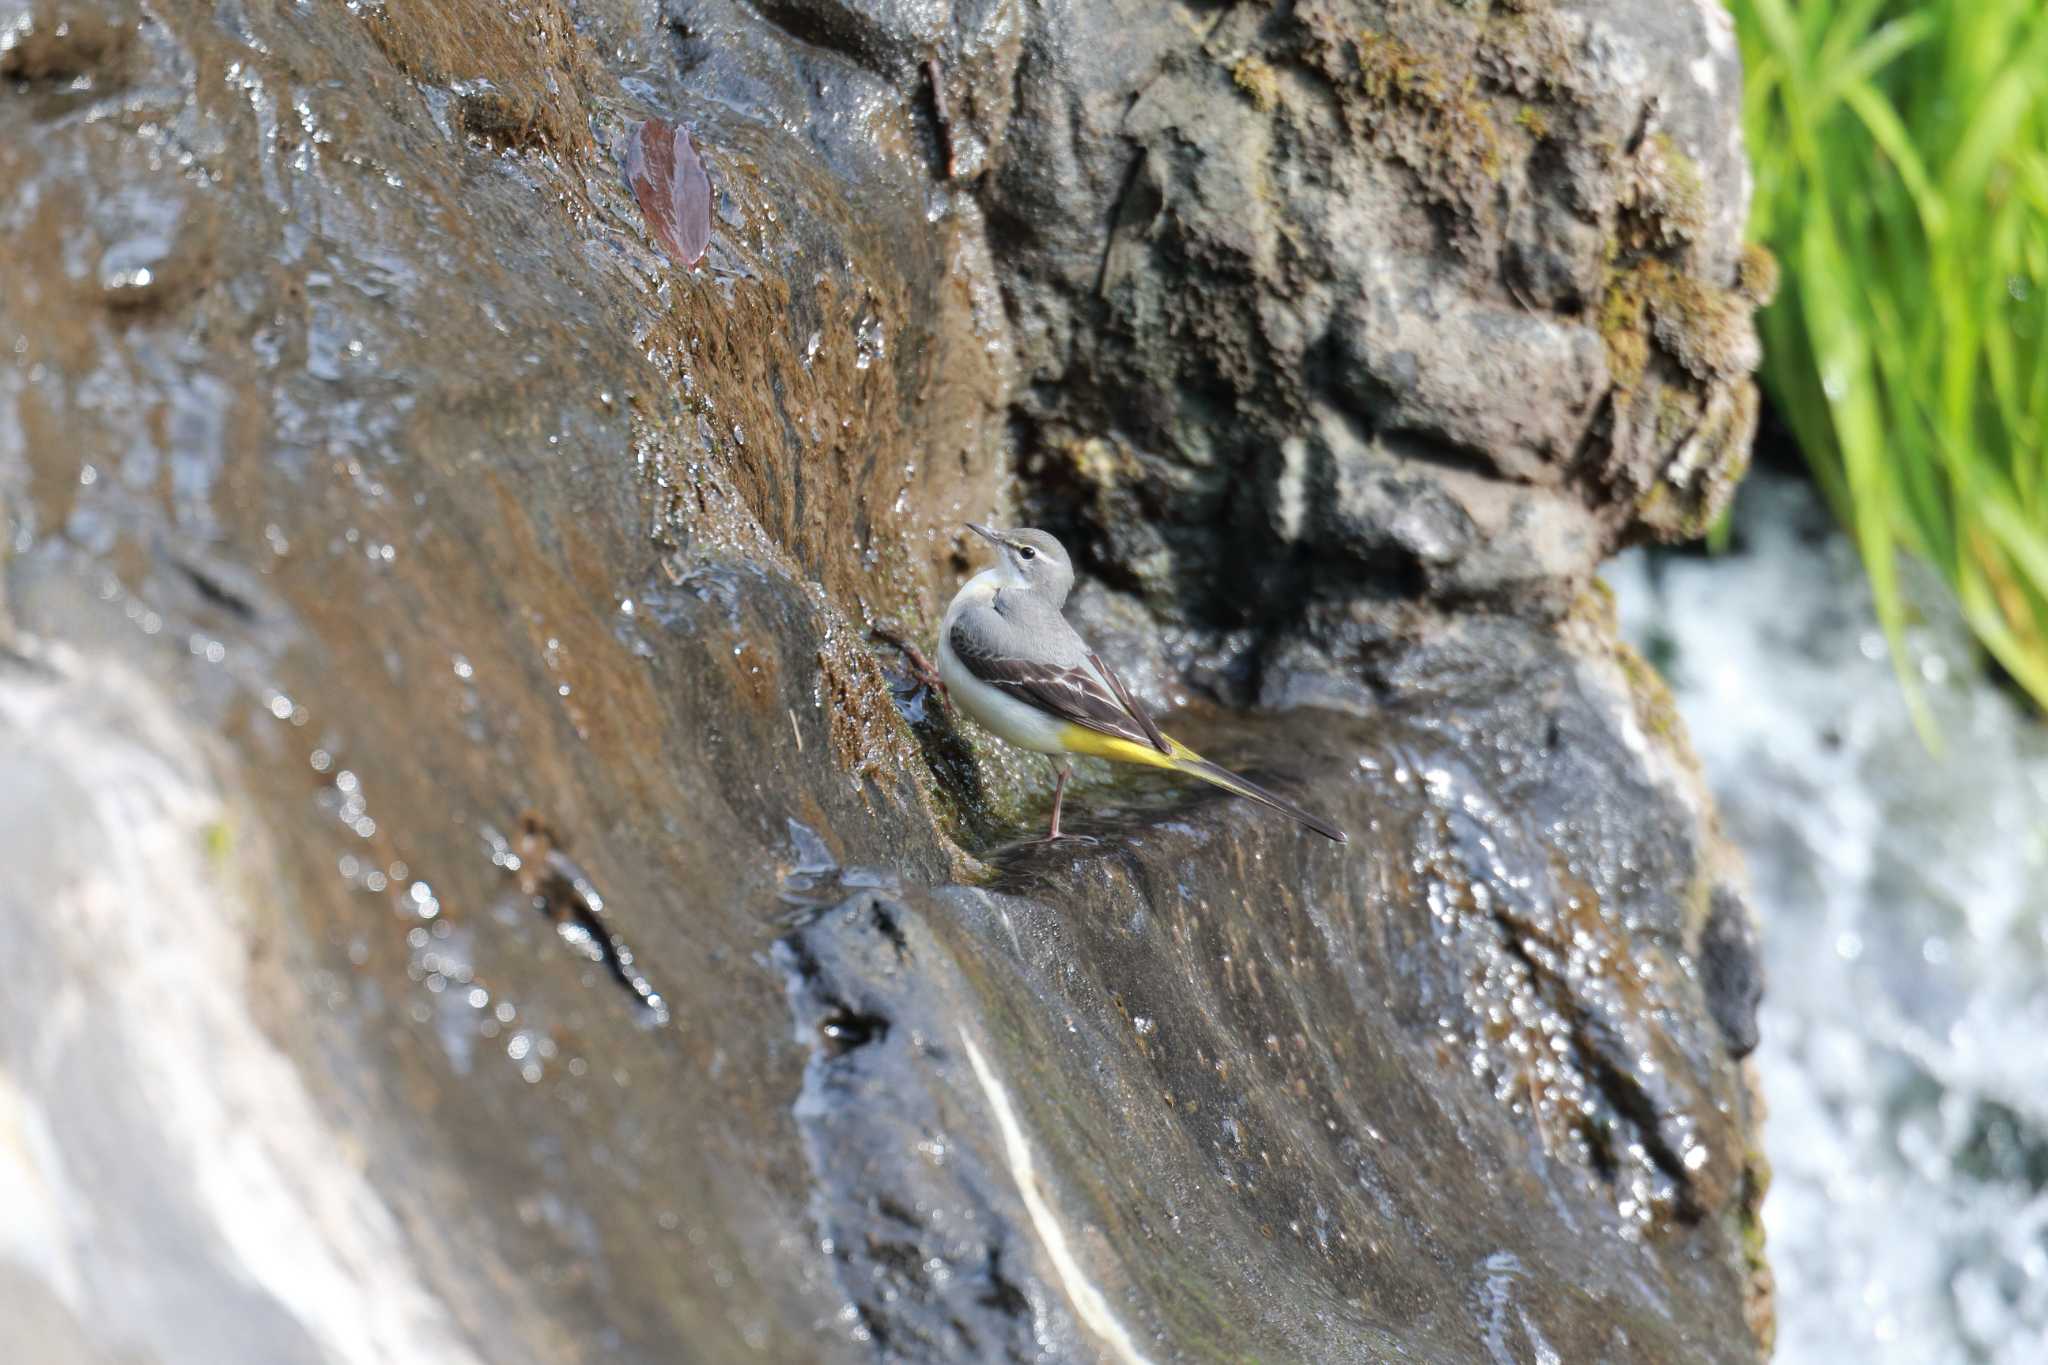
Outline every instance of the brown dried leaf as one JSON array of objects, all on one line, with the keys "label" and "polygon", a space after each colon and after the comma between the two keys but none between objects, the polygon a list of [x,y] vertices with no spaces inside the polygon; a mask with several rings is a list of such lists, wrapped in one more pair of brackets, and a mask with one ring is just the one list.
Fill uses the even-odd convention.
[{"label": "brown dried leaf", "polygon": [[666,251],[685,267],[694,267],[705,256],[711,237],[710,188],[707,174],[687,130],[659,119],[640,123],[628,138],[625,171],[650,232]]}]

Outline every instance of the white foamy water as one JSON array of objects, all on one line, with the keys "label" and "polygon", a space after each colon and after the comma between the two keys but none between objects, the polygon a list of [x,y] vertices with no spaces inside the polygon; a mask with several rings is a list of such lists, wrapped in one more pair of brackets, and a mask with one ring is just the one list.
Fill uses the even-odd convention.
[{"label": "white foamy water", "polygon": [[1909,653],[1944,745],[1932,756],[1917,738],[1852,549],[1804,485],[1760,476],[1742,495],[1738,551],[1718,558],[1631,554],[1609,568],[1626,634],[1667,674],[1732,836],[1748,854],[1768,974],[1758,1059],[1769,1110],[1765,1141],[1775,1173],[1764,1216],[1778,1285],[1779,1361],[1906,1365],[1975,1361],[2035,1365],[2048,1360],[2048,731],[1983,674],[1953,609],[1922,579]]}]

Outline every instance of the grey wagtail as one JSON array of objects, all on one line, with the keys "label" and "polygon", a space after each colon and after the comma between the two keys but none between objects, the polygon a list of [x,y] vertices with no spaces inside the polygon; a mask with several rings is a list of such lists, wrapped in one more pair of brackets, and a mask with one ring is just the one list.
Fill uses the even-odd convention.
[{"label": "grey wagtail", "polygon": [[[1120,680],[1061,615],[1074,579],[1068,554],[1054,537],[1037,529],[997,531],[970,522],[968,528],[997,547],[998,561],[963,585],[944,616],[939,643],[939,673],[951,698],[975,721],[1012,745],[1061,758],[1076,754],[1169,770],[1191,776],[1269,807],[1340,843],[1348,841],[1343,830],[1209,761],[1162,733]],[[1061,838],[1060,815],[1071,764],[1061,762],[1047,843]]]}]

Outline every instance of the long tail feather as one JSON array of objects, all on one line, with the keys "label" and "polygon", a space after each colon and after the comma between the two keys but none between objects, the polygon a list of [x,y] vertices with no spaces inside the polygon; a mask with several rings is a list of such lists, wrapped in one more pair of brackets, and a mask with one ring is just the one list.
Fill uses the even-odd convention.
[{"label": "long tail feather", "polygon": [[1264,805],[1295,820],[1313,831],[1341,844],[1348,843],[1348,836],[1343,830],[1243,777],[1204,758],[1175,741],[1170,741],[1173,745],[1171,768]]}]

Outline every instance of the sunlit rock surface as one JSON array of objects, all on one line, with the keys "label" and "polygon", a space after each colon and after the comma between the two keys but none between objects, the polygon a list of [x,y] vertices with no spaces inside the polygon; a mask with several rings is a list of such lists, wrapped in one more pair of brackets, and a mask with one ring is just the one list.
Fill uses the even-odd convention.
[{"label": "sunlit rock surface", "polygon": [[[44,0],[0,8],[0,632],[0,931],[15,948],[0,996],[0,1357],[63,1360],[1754,1359],[1769,1322],[1749,1081],[1756,977],[1741,885],[1655,676],[1617,642],[1590,570],[1621,539],[1684,529],[1721,497],[1749,424],[1737,75],[1713,7],[1314,5],[1285,14],[1108,6],[535,3],[200,7]],[[918,640],[971,560],[965,517],[1036,518],[1069,534],[1091,575],[1075,613],[1189,741],[1330,813],[1354,834],[1342,849],[1206,792],[1086,771],[1069,808],[1095,843],[1030,846],[1050,786],[1042,764],[1000,752],[912,682],[888,636]],[[684,128],[710,182],[710,247],[694,270],[696,187],[627,181],[653,118]]]}]

